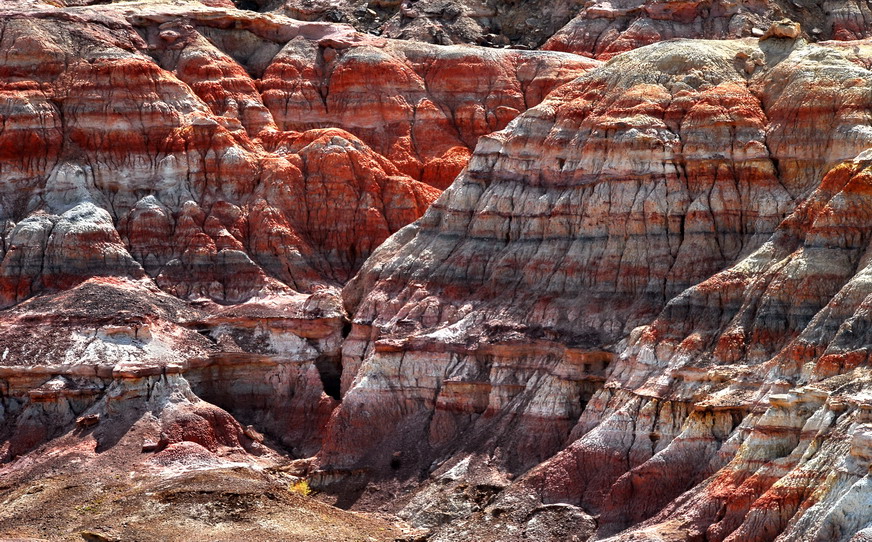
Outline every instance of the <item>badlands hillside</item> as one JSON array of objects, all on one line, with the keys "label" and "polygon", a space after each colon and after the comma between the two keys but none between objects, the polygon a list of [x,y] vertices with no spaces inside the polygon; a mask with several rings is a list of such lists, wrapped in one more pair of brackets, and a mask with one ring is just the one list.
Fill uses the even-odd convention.
[{"label": "badlands hillside", "polygon": [[0,539],[118,541],[518,541],[872,541],[872,5],[862,0],[0,0]]}]

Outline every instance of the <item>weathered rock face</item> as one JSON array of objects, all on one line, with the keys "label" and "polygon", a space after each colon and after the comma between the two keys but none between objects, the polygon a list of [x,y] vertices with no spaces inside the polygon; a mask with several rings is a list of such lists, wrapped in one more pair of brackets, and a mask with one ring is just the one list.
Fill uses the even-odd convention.
[{"label": "weathered rock face", "polygon": [[123,400],[134,410],[140,409],[137,400],[150,395],[149,387],[168,379],[187,389],[186,401],[200,403],[202,398],[228,411],[244,423],[255,425],[300,457],[310,455],[320,448],[321,431],[337,401],[323,390],[335,394],[331,380],[337,380],[343,317],[338,297],[333,293],[276,297],[227,309],[204,303],[195,308],[158,290],[151,282],[101,277],[92,279],[62,293],[38,296],[2,312],[0,377],[4,391],[0,404],[4,462],[64,432],[75,418],[90,413],[111,417],[129,407],[112,406]]},{"label": "weathered rock face", "polygon": [[[345,188],[326,191],[335,201],[310,199],[301,205],[294,199],[310,179],[323,185],[324,171],[303,167],[301,154],[268,152],[251,135],[274,124],[242,68],[199,37],[202,53],[181,51],[174,68],[190,86],[143,54],[159,50],[148,45],[126,20],[100,20],[115,14],[82,12],[93,21],[64,21],[65,12],[50,11],[34,18],[4,18],[6,106],[15,120],[4,136],[10,138],[9,157],[3,164],[2,216],[5,224],[2,267],[2,305],[10,305],[44,289],[61,289],[95,274],[152,278],[163,288],[181,297],[204,297],[226,302],[242,301],[258,293],[306,290],[351,275],[371,248],[395,229],[419,215],[437,192],[398,173],[395,168],[380,169],[368,163],[375,154],[359,142],[353,155],[327,148],[308,150],[343,155],[350,161],[360,160],[367,176],[350,173],[332,182]],[[347,244],[348,235],[323,248],[323,236],[307,228],[317,219],[329,221],[334,229],[360,231],[358,246]],[[41,139],[16,147],[22,130]],[[385,194],[392,205],[391,216],[380,215]],[[336,133],[352,147],[356,139],[348,133]],[[34,54],[51,57],[43,63],[31,63]],[[197,80],[197,66],[207,73]]]},{"label": "weathered rock face", "polygon": [[0,10],[0,383],[0,460],[17,484],[37,480],[71,453],[81,453],[85,477],[135,468],[151,483],[155,477],[242,464],[264,468],[288,461],[269,450],[279,447],[296,458],[315,455],[339,396],[345,315],[336,287],[348,281],[381,242],[420,216],[465,165],[479,136],[501,128],[557,87],[599,64],[570,54],[443,48],[360,36],[347,28],[228,9],[227,2],[143,2],[123,7],[87,2],[6,4]]},{"label": "weathered rock face", "polygon": [[329,36],[318,42],[298,38],[288,43],[275,57],[263,75],[261,86],[264,102],[273,114],[279,129],[300,131],[330,125],[338,126],[358,136],[377,152],[391,160],[402,172],[440,188],[447,187],[466,164],[468,153],[480,136],[503,128],[522,111],[539,103],[548,92],[594,66],[596,62],[577,56],[458,47],[440,48],[405,42],[368,38],[355,47],[348,36]]},{"label": "weathered rock face", "polygon": [[[611,64],[571,84],[514,123],[511,130],[482,139],[468,169],[419,222],[391,239],[344,290],[358,330],[345,344],[346,366],[355,367],[374,359],[409,356],[409,350],[423,349],[421,370],[433,373],[430,351],[479,352],[516,359],[523,355],[515,349],[532,341],[529,364],[538,373],[545,362],[555,379],[540,392],[558,410],[545,416],[572,419],[579,414],[582,391],[577,382],[568,397],[547,387],[569,385],[562,381],[574,373],[602,378],[602,366],[610,356],[596,351],[621,339],[630,329],[652,318],[669,299],[729,263],[772,233],[793,199],[779,180],[767,146],[765,113],[733,62],[738,54],[753,55],[752,44],[733,43],[728,46],[701,50],[690,44],[666,63],[656,47]],[[437,403],[442,378],[494,384],[491,362],[467,376],[446,374],[458,354],[446,354],[438,379],[426,390]],[[515,390],[498,404],[506,404],[527,388],[512,369],[506,375]],[[535,439],[554,451],[571,428],[566,426],[551,439]],[[422,280],[411,279],[431,262],[438,263]],[[723,67],[695,75],[694,66]],[[674,81],[659,82],[672,69]],[[451,433],[434,437],[453,441]],[[361,385],[347,399],[365,391]],[[723,119],[712,121],[712,109]],[[567,362],[574,370],[558,368]]]},{"label": "weathered rock face", "polygon": [[447,45],[464,43],[493,46],[516,46],[536,48],[574,16],[580,7],[575,2],[564,0],[526,0],[516,1],[494,0],[477,1],[473,0],[319,0],[314,2],[303,0],[254,0],[259,10],[270,10],[303,20],[316,20],[348,23],[363,31],[387,37]]},{"label": "weathered rock face", "polygon": [[463,167],[478,136],[506,125],[520,111],[541,101],[550,90],[593,66],[595,62],[565,54],[447,50],[362,37],[343,27],[301,23],[285,18],[183,3],[178,5],[144,4],[134,14],[108,6],[7,12],[3,17],[3,112],[0,219],[4,225],[0,269],[0,304],[6,307],[44,289],[64,289],[92,275],[148,277],[173,295],[235,303],[263,294],[311,290],[348,281],[374,248],[393,232],[419,217],[439,192]]},{"label": "weathered rock face", "polygon": [[483,504],[458,505],[459,492],[445,491],[405,512],[427,526],[452,521],[435,539],[453,540],[511,527],[520,537],[531,518],[562,502],[581,530],[597,515],[597,536],[633,540],[650,537],[726,540],[847,540],[872,520],[858,500],[865,490],[865,405],[868,385],[865,323],[868,214],[869,87],[866,69],[834,50],[775,35],[765,40],[663,43],[624,54],[564,87],[499,133],[481,139],[468,168],[420,220],[386,241],[343,292],[347,308],[354,313],[354,328],[343,349],[343,402],[333,416],[320,457],[324,469],[386,468],[396,451],[427,469],[433,460],[488,454],[491,460],[478,470],[519,473],[541,463]]},{"label": "weathered rock face", "polygon": [[[706,396],[694,406],[698,415],[707,411],[751,412],[739,428],[724,443],[718,458],[711,454],[710,470],[730,461],[703,485],[679,500],[671,514],[685,518],[683,527],[690,532],[705,531],[710,538],[720,540],[767,539],[782,531],[785,539],[846,539],[869,521],[868,512],[859,512],[862,524],[838,519],[839,510],[822,503],[853,499],[854,485],[866,472],[863,443],[866,391],[870,382],[862,358],[863,331],[853,329],[863,312],[867,234],[869,163],[862,153],[856,160],[835,166],[817,188],[784,222],[771,240],[748,258],[675,298],[651,327],[644,329],[627,352],[627,367],[667,365],[678,374],[693,370],[698,378],[673,384],[673,390],[691,398],[690,383],[696,380],[692,396]],[[685,324],[669,324],[679,306],[697,305],[716,286],[723,313],[717,318],[701,318],[710,325],[697,327],[692,336],[675,341]],[[650,375],[644,380],[629,380],[658,396],[664,393]],[[848,457],[845,441],[853,442]],[[646,462],[637,469],[653,469]],[[745,364],[761,366],[750,371]],[[646,372],[636,369],[636,378]],[[689,504],[695,493],[699,500]]]},{"label": "weathered rock face", "polygon": [[543,45],[544,49],[575,52],[603,59],[649,44],[676,38],[730,39],[752,36],[757,37],[768,36],[771,28],[782,37],[795,37],[802,35],[809,40],[854,40],[870,36],[869,20],[872,14],[867,3],[850,0],[819,2],[786,2],[782,1],[736,2],[731,0],[666,2],[629,0],[609,1],[588,2],[575,18],[557,32]]},{"label": "weathered rock face", "polygon": [[[421,2],[373,4],[374,16],[358,3],[237,3],[314,19],[355,17],[363,29],[377,24],[384,36],[360,35],[346,27],[234,9],[225,1],[102,5],[29,2],[0,10],[0,460],[17,485],[43,475],[77,453],[88,471],[112,461],[157,478],[250,465],[279,487],[305,473],[321,488],[368,480],[421,484],[402,504],[401,518],[431,531],[431,540],[860,540],[869,533],[870,398],[869,333],[872,108],[867,41],[809,43],[805,40],[865,37],[865,4],[589,4],[548,46],[610,59],[606,63],[564,52],[527,52],[404,42],[383,36],[443,42],[490,40],[539,25],[534,43],[569,18],[574,7],[559,2],[535,20],[536,2],[482,4]],[[276,447],[306,460],[281,469]],[[26,500],[0,494],[16,515]],[[660,42],[673,37],[719,38]]]}]

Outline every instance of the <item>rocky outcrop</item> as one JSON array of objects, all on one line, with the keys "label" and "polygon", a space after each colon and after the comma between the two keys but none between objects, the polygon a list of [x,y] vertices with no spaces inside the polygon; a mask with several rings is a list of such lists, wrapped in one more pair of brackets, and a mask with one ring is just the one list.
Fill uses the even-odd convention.
[{"label": "rocky outcrop", "polygon": [[338,510],[290,490],[299,480],[290,458],[311,456],[319,447],[322,426],[337,403],[330,395],[330,367],[335,370],[344,319],[337,294],[326,290],[312,295],[276,296],[230,307],[204,302],[193,304],[159,291],[151,281],[99,276],[56,294],[43,293],[0,312],[0,473],[3,479],[0,537],[49,536],[204,540],[216,535],[292,538],[303,531],[310,540],[360,539],[393,540],[402,533],[389,523]]},{"label": "rocky outcrop", "polygon": [[[565,86],[499,133],[482,138],[467,169],[419,221],[398,232],[375,253],[344,291],[347,308],[354,313],[354,329],[342,348],[345,367],[342,405],[333,416],[320,457],[324,469],[367,467],[384,473],[396,449],[426,468],[484,452],[491,460],[477,469],[519,474],[541,463],[483,505],[465,507],[444,501],[448,525],[438,539],[527,527],[532,518],[558,502],[573,508],[579,526],[596,516],[597,536],[633,540],[646,536],[685,539],[747,540],[851,538],[871,517],[846,520],[833,506],[856,501],[864,486],[856,474],[859,450],[846,455],[846,438],[863,441],[866,338],[862,331],[867,237],[867,157],[865,70],[833,50],[774,35],[765,40],[663,43],[628,53]],[[811,73],[834,90],[808,86]],[[363,450],[349,448],[348,441],[369,443]],[[370,415],[382,421],[376,429],[366,421]]]},{"label": "rocky outcrop", "polygon": [[697,0],[673,2],[631,0],[578,2],[525,0],[517,1],[490,0],[478,2],[463,0],[407,0],[351,1],[254,0],[236,3],[249,9],[285,14],[297,19],[349,23],[360,31],[385,37],[448,45],[467,43],[499,48],[537,48],[573,52],[604,59],[652,43],[678,38],[711,39],[729,39],[764,36],[772,25],[785,20],[797,25],[802,36],[809,40],[854,40],[868,37],[871,12],[867,3],[853,0],[830,0],[823,2],[770,0],[750,3],[746,2]]},{"label": "rocky outcrop", "polygon": [[490,46],[536,48],[574,16],[579,9],[575,2],[563,0],[557,1],[526,0],[519,2],[508,2],[501,0],[474,1],[470,0],[380,0],[374,1],[358,0],[348,1],[326,0],[311,2],[300,0],[256,0],[250,4],[260,10],[271,10],[298,19],[352,23],[360,31],[394,38],[446,45],[457,44],[474,44]]},{"label": "rocky outcrop", "polygon": [[[432,540],[639,540],[848,540],[868,534],[869,403],[868,334],[870,191],[869,78],[866,41],[809,43],[809,39],[863,37],[862,6],[590,5],[548,45],[609,59],[607,63],[567,53],[427,45],[355,33],[351,28],[230,8],[226,1],[65,6],[35,2],[0,11],[0,460],[13,485],[44,478],[63,462],[125,476],[139,487],[205,472],[246,472],[246,484],[336,491],[339,504],[395,510]],[[420,38],[458,5],[425,2],[376,5],[383,34]],[[464,5],[451,32],[498,24],[519,29],[508,12],[472,12]],[[28,501],[10,484],[0,495],[17,515]],[[559,3],[544,29],[572,10]],[[747,37],[741,39],[662,41],[674,37]],[[297,10],[287,3],[248,8]]]},{"label": "rocky outcrop", "polygon": [[[3,314],[0,344],[16,346],[15,333],[29,321],[30,342],[62,348],[46,330],[79,334],[82,314],[92,311],[112,314],[114,324],[105,323],[88,342],[88,352],[102,351],[106,357],[67,360],[50,365],[8,365],[22,362],[17,350],[5,348],[0,375],[0,473],[3,479],[0,536],[60,536],[90,539],[165,539],[206,540],[217,533],[235,538],[254,535],[262,539],[293,538],[302,530],[310,540],[360,539],[393,540],[400,534],[390,524],[343,512],[289,491],[289,484],[300,480],[286,473],[288,459],[274,451],[278,446],[269,436],[274,429],[282,439],[300,438],[286,448],[310,454],[314,442],[295,423],[312,412],[299,409],[314,394],[322,407],[332,407],[332,399],[322,394],[314,364],[301,348],[296,360],[262,354],[257,363],[234,351],[243,362],[229,365],[214,351],[218,348],[199,333],[162,320],[177,310],[198,317],[178,299],[143,291],[140,285],[88,282],[55,298],[44,295],[16,307],[18,322]],[[284,344],[284,356],[292,349],[291,328],[309,334],[329,325],[330,320],[309,319],[286,305],[276,313],[288,315],[283,333],[258,333],[265,345]],[[251,418],[272,429],[266,435],[237,421]],[[147,319],[147,323],[123,325],[118,319],[122,314]],[[227,315],[219,316],[225,333],[239,335]],[[285,417],[269,421],[255,414],[269,409]],[[197,353],[211,356],[180,363],[179,357]],[[113,304],[112,297],[126,301],[126,312]],[[123,348],[130,354],[122,360],[114,357]],[[327,521],[330,528],[318,528],[316,521]],[[155,362],[159,352],[172,359]],[[89,295],[87,288],[99,289],[99,296]],[[278,327],[278,314],[273,314],[273,327]],[[200,398],[222,403],[227,410]]]},{"label": "rocky outcrop", "polygon": [[[312,454],[320,448],[321,431],[337,401],[324,392],[332,392],[340,370],[337,366],[344,319],[337,295],[326,292],[309,296],[275,297],[229,309],[202,303],[197,309],[158,290],[146,280],[94,278],[59,294],[39,296],[2,312],[0,380],[4,391],[0,403],[4,462],[64,433],[81,415],[98,414],[104,427],[113,416],[126,416],[127,410],[140,412],[143,397],[152,402],[155,386],[171,385],[185,389],[185,403],[204,404],[201,398],[220,408],[226,419],[255,425],[302,458]],[[159,448],[180,440],[189,440],[183,427],[175,441],[173,436]],[[207,425],[231,423],[215,419]],[[153,409],[165,408],[159,401]]]},{"label": "rocky outcrop", "polygon": [[734,2],[730,0],[675,2],[645,1],[607,1],[589,2],[580,11],[576,17],[549,38],[542,48],[559,51],[569,51],[604,59],[649,44],[676,38],[721,39],[769,36],[771,28],[796,28],[779,37],[797,37],[801,35],[807,40],[854,40],[870,36],[869,23],[872,13],[867,3],[848,0],[821,2]]},{"label": "rocky outcrop", "polygon": [[0,220],[4,225],[0,269],[0,304],[6,307],[41,291],[63,289],[94,275],[150,278],[162,289],[182,298],[238,303],[254,297],[344,284],[384,238],[419,217],[439,192],[464,166],[478,135],[503,127],[522,110],[541,101],[550,90],[596,64],[592,61],[563,54],[443,49],[367,38],[341,27],[192,4],[155,4],[132,13],[105,6],[6,11],[3,17],[3,121]]}]

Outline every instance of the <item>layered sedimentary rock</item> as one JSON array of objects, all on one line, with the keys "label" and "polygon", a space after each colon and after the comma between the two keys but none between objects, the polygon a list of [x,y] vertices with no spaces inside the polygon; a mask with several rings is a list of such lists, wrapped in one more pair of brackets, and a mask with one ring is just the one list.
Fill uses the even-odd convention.
[{"label": "layered sedimentary rock", "polygon": [[599,58],[609,58],[617,54],[656,42],[677,38],[727,39],[750,36],[759,37],[766,35],[773,23],[782,23],[780,32],[789,37],[801,36],[811,40],[854,40],[870,36],[869,24],[872,14],[867,3],[848,0],[821,2],[774,2],[693,1],[667,2],[630,0],[626,1],[599,1],[586,4],[575,18],[557,32],[543,45],[544,49],[575,52]]},{"label": "layered sedimentary rock", "polygon": [[[306,474],[313,487],[335,490],[340,503],[355,503],[362,483],[386,484],[381,497],[366,493],[358,506],[384,505],[437,540],[642,540],[861,540],[870,530],[868,469],[872,456],[868,322],[872,109],[867,40],[807,44],[807,40],[865,36],[864,5],[591,4],[547,46],[612,59],[603,63],[569,53],[442,47],[354,33],[351,28],[254,12],[271,9],[322,20],[333,4],[203,2],[65,6],[37,2],[0,11],[0,456],[5,516],[19,524],[33,494],[109,470],[142,490],[170,478],[136,505],[151,510],[177,502],[202,511],[201,488],[232,472],[257,502],[236,515],[289,503],[284,488]],[[534,22],[510,20],[539,4],[504,11],[422,1],[375,5],[383,35],[445,42],[506,28],[555,27],[573,8],[560,4]],[[679,36],[719,38],[655,43]]]},{"label": "layered sedimentary rock", "polygon": [[[632,328],[651,319],[670,298],[719,269],[770,235],[788,208],[792,197],[780,182],[766,144],[766,115],[733,64],[737,55],[753,55],[755,45],[738,43],[701,50],[690,43],[667,64],[655,47],[606,66],[566,86],[540,106],[528,112],[508,131],[483,138],[467,170],[421,220],[398,234],[381,248],[344,292],[349,309],[354,311],[356,328],[344,347],[347,367],[356,367],[372,358],[409,356],[408,350],[445,343],[465,354],[501,347],[491,355],[519,359],[522,354],[511,347],[530,343],[530,363],[539,373],[542,360],[555,371],[546,387],[568,385],[558,364],[569,363],[581,374],[601,375],[609,355],[596,351],[617,341]],[[579,389],[573,399],[551,406],[567,418],[578,417]],[[472,374],[459,380],[489,380],[490,362],[479,376]],[[710,194],[730,193],[711,210]],[[721,123],[701,111],[710,108],[721,113]],[[526,388],[523,378],[504,403]],[[556,447],[567,434],[567,428],[549,444]],[[675,81],[658,82],[671,69]],[[426,268],[426,281],[410,277]],[[435,394],[440,387],[437,379],[427,392]],[[457,355],[445,353],[445,368]],[[724,148],[731,150],[712,160],[712,155]],[[710,69],[693,73],[694,65]]]},{"label": "layered sedimentary rock", "polygon": [[506,126],[520,111],[541,101],[548,92],[596,63],[566,54],[447,50],[362,37],[345,28],[233,10],[209,8],[197,3],[170,5],[142,3],[135,11],[101,7],[8,11],[3,18],[3,89],[2,172],[5,183],[0,199],[3,228],[2,303],[6,307],[44,289],[62,289],[95,274],[152,278],[161,288],[181,297],[240,302],[257,295],[310,290],[347,281],[377,245],[393,232],[420,216],[439,191],[463,168],[478,135]]},{"label": "layered sedimentary rock", "polygon": [[[541,513],[555,517],[547,531],[554,540],[564,521],[589,530],[594,515],[597,536],[633,540],[648,537],[727,540],[849,539],[872,519],[859,503],[865,490],[866,358],[865,313],[868,230],[868,72],[837,50],[806,44],[774,30],[765,40],[663,43],[628,53],[568,84],[499,133],[481,139],[468,168],[419,221],[398,232],[375,253],[343,293],[355,325],[343,348],[344,364],[342,404],[332,419],[320,458],[326,471],[362,466],[385,470],[395,449],[424,467],[452,458],[432,475],[446,486],[404,512],[429,527],[450,522],[434,539],[453,540],[512,529],[520,536]],[[510,475],[486,484],[495,495],[481,502],[462,496],[463,477],[474,480],[496,470]],[[473,451],[490,457],[473,468],[457,462]],[[350,449],[349,441],[371,443],[369,449]],[[515,482],[510,479],[555,453]],[[375,432],[366,416],[382,421]]]},{"label": "layered sedimentary rock", "polygon": [[327,36],[317,43],[310,40],[292,40],[275,57],[263,74],[261,86],[264,101],[282,130],[304,130],[329,125],[336,125],[358,136],[375,150],[392,161],[402,172],[440,188],[446,187],[467,163],[468,153],[480,136],[503,128],[522,111],[537,104],[554,88],[573,79],[597,63],[578,56],[458,47],[440,48],[405,42],[366,38],[355,48],[349,36]]},{"label": "layered sedimentary rock", "polygon": [[[310,457],[320,449],[324,428],[338,402],[346,317],[337,291],[384,239],[419,217],[464,166],[479,135],[501,128],[556,87],[598,64],[569,54],[447,49],[364,37],[347,28],[239,11],[215,2],[72,6],[36,3],[0,7],[0,324],[0,459],[4,466],[4,524],[3,536],[38,533],[46,521],[27,529],[18,488],[36,482],[54,490],[28,501],[32,507],[65,502],[69,495],[49,473],[69,459],[79,467],[61,469],[70,489],[82,479],[133,476],[138,488],[191,472],[233,469],[243,484],[258,482],[258,499],[299,479],[283,470],[291,458]],[[80,528],[68,520],[58,532]]]},{"label": "layered sedimentary rock", "polygon": [[[3,304],[7,306],[42,290],[63,288],[94,274],[152,278],[165,289],[183,297],[204,297],[224,301],[242,301],[258,293],[306,289],[338,280],[354,271],[371,248],[347,244],[348,234],[330,251],[310,225],[319,217],[336,230],[366,231],[371,244],[420,214],[437,192],[398,173],[394,167],[383,171],[365,162],[375,154],[363,145],[345,160],[364,160],[367,176],[350,173],[333,181],[341,191],[325,186],[330,202],[311,197],[301,206],[294,197],[315,174],[305,170],[299,154],[267,152],[244,131],[242,123],[254,130],[271,123],[268,111],[255,104],[229,114],[201,84],[190,87],[142,53],[150,50],[130,25],[113,30],[101,24],[66,23],[60,13],[49,12],[44,18],[5,18],[7,108],[13,123],[4,131],[10,155],[3,163],[4,187],[2,203],[4,221]],[[245,93],[253,83],[238,89],[234,78],[226,77],[216,85],[230,87],[221,104],[253,102]],[[17,147],[21,131],[44,137]],[[391,216],[381,216],[383,193],[391,199]],[[32,63],[32,55],[52,56],[46,63]],[[191,80],[189,64],[179,70]],[[327,214],[336,212],[343,220],[329,220]],[[338,133],[337,138],[356,139],[348,133]],[[225,57],[239,73],[244,70]]]},{"label": "layered sedimentary rock", "polygon": [[[335,376],[343,323],[337,295],[329,293],[268,298],[230,310],[206,303],[193,307],[160,291],[147,281],[100,277],[89,280],[63,293],[38,296],[3,312],[0,338],[4,392],[0,402],[4,445],[1,449],[4,461],[19,456],[67,431],[76,418],[91,414],[110,418],[141,410],[140,400],[153,394],[153,387],[171,382],[186,389],[185,402],[203,403],[201,398],[228,411],[244,423],[255,425],[299,456],[308,456],[319,449],[321,430],[337,401],[325,393]],[[156,416],[165,405],[157,401],[154,406]],[[191,440],[182,434],[177,440]]]}]

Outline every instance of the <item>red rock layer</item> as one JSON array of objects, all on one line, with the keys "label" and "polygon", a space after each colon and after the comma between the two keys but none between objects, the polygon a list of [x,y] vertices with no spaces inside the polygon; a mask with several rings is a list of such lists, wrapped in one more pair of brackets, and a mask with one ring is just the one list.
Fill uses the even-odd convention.
[{"label": "red rock layer", "polygon": [[[524,528],[538,505],[561,502],[597,516],[599,537],[626,530],[623,540],[656,537],[723,540],[824,539],[835,529],[847,538],[872,519],[866,512],[847,520],[840,512],[866,494],[857,460],[844,457],[844,435],[857,433],[850,457],[865,457],[864,401],[868,384],[865,327],[868,201],[869,91],[865,69],[832,50],[782,38],[759,41],[660,44],[628,53],[564,87],[497,134],[482,139],[466,171],[423,217],[380,248],[343,292],[356,327],[342,348],[347,369],[344,401],[333,417],[320,458],[325,468],[387,465],[392,451],[410,443],[423,464],[446,458],[487,451],[499,468],[520,472],[565,447],[506,490],[480,515],[468,514],[465,529]],[[589,362],[573,374],[565,370],[580,349],[608,363],[602,386]],[[374,411],[382,422],[374,431],[361,412]],[[434,538],[448,540],[463,530],[453,525]],[[579,384],[585,377],[594,384],[587,394]],[[349,442],[369,443],[363,450],[350,449]]]},{"label": "red rock layer", "polygon": [[[348,281],[371,252],[392,233],[419,217],[440,192],[409,177],[444,188],[464,166],[479,135],[505,126],[520,111],[541,101],[547,92],[596,64],[570,55],[445,49],[366,38],[338,26],[311,24],[235,10],[157,4],[127,15],[110,7],[7,12],[3,19],[2,89],[7,118],[0,133],[0,170],[7,181],[0,192],[0,219],[5,224],[0,304],[7,306],[46,288],[64,288],[95,274],[152,277],[160,287],[180,297],[240,302],[259,294],[311,290]],[[66,235],[65,216],[74,212],[82,232]]]},{"label": "red rock layer", "polygon": [[287,44],[265,71],[261,85],[264,101],[282,130],[303,130],[330,125],[338,126],[358,136],[376,151],[394,162],[402,172],[440,188],[447,187],[465,165],[468,154],[480,136],[503,128],[522,111],[539,103],[547,93],[595,65],[593,61],[580,57],[455,47],[438,49],[404,42],[370,39],[356,45],[346,37],[327,37],[319,41],[296,39]]},{"label": "red rock layer", "polygon": [[[4,18],[3,83],[9,117],[2,129],[2,210],[4,230],[1,303],[7,306],[45,289],[64,289],[92,275],[148,276],[177,296],[239,302],[261,293],[301,290],[346,280],[380,241],[421,214],[439,192],[398,173],[393,165],[346,132],[333,132],[333,145],[320,144],[321,133],[279,135],[253,81],[241,66],[183,23],[172,23],[155,32],[153,45],[146,43],[127,22],[112,12],[83,12],[93,20],[69,20],[61,9],[27,18],[11,15]],[[250,136],[266,130],[273,140],[308,138],[312,144],[289,150],[266,149]],[[145,52],[159,56],[164,68],[155,63]],[[182,14],[169,14],[171,22]]]}]

